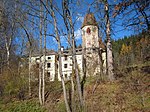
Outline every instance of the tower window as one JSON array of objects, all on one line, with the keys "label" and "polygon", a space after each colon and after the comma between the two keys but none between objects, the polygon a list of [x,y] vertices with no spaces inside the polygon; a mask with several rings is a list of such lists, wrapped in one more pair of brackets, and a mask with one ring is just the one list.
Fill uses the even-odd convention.
[{"label": "tower window", "polygon": [[91,32],[90,28],[87,28],[86,32],[88,33],[86,34],[91,34]]},{"label": "tower window", "polygon": [[48,59],[51,59],[51,57],[48,57]]},{"label": "tower window", "polygon": [[51,63],[47,63],[47,68],[50,68],[51,67]]}]

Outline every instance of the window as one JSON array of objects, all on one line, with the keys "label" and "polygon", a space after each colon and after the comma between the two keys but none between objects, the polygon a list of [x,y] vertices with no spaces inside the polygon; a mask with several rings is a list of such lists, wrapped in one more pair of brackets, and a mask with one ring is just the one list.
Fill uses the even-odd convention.
[{"label": "window", "polygon": [[97,49],[93,48],[93,52],[94,51]]},{"label": "window", "polygon": [[40,59],[41,58],[36,58],[36,61]]},{"label": "window", "polygon": [[65,55],[64,58],[64,60],[67,60],[67,55]]},{"label": "window", "polygon": [[69,78],[68,77],[67,74],[64,74],[65,79]]},{"label": "window", "polygon": [[71,79],[72,75],[72,73],[70,73],[69,79]]},{"label": "window", "polygon": [[64,68],[67,68],[67,64],[64,64]]},{"label": "window", "polygon": [[51,57],[48,57],[48,59],[51,59]]},{"label": "window", "polygon": [[50,77],[50,72],[47,72],[47,77]]},{"label": "window", "polygon": [[86,32],[88,33],[86,34],[91,34],[91,32],[90,28],[87,28]]},{"label": "window", "polygon": [[47,63],[47,68],[50,68],[51,67],[51,63]]},{"label": "window", "polygon": [[39,63],[36,63],[36,68],[39,68]]}]

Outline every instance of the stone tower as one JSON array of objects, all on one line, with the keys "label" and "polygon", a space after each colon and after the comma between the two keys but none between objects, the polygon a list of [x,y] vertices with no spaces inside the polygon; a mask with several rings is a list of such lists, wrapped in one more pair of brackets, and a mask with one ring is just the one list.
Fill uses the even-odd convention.
[{"label": "stone tower", "polygon": [[98,40],[99,42],[98,38],[99,40],[98,35],[99,37],[98,32],[98,25],[94,16],[93,13],[89,13],[85,16],[84,21],[82,27],[81,26],[82,32],[82,47],[85,48],[99,48],[99,44]]},{"label": "stone tower", "polygon": [[102,55],[100,53],[100,44],[99,40],[100,40],[99,36],[99,32],[98,25],[95,18],[93,13],[89,13],[85,16],[84,21],[82,27],[81,26],[82,32],[82,41],[83,57],[83,73],[87,75],[88,76],[92,75],[96,75],[96,74],[100,73],[100,60]]}]

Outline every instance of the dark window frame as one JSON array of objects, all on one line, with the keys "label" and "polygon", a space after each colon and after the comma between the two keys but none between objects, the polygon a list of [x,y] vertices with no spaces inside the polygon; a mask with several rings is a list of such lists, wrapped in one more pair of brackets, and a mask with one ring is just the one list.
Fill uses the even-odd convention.
[{"label": "dark window frame", "polygon": [[67,55],[64,55],[64,60],[66,61],[68,59]]},{"label": "dark window frame", "polygon": [[47,58],[48,60],[52,58],[50,57]]},{"label": "dark window frame", "polygon": [[88,35],[89,34],[90,36],[91,32],[91,29],[88,27],[86,31]]},{"label": "dark window frame", "polygon": [[64,74],[65,79],[68,79],[68,74]]},{"label": "dark window frame", "polygon": [[49,72],[47,72],[47,77],[51,77],[51,73]]},{"label": "dark window frame", "polygon": [[68,65],[66,64],[64,64],[64,68],[67,68]]},{"label": "dark window frame", "polygon": [[47,63],[47,68],[51,68],[51,63]]}]

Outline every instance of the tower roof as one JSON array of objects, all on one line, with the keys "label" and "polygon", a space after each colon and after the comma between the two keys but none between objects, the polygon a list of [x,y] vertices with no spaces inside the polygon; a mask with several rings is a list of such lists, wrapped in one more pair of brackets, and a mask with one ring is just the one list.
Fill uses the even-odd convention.
[{"label": "tower roof", "polygon": [[84,21],[81,28],[85,27],[83,26],[91,25],[98,26],[98,25],[95,18],[93,13],[89,13],[85,15],[87,16],[84,17]]}]

